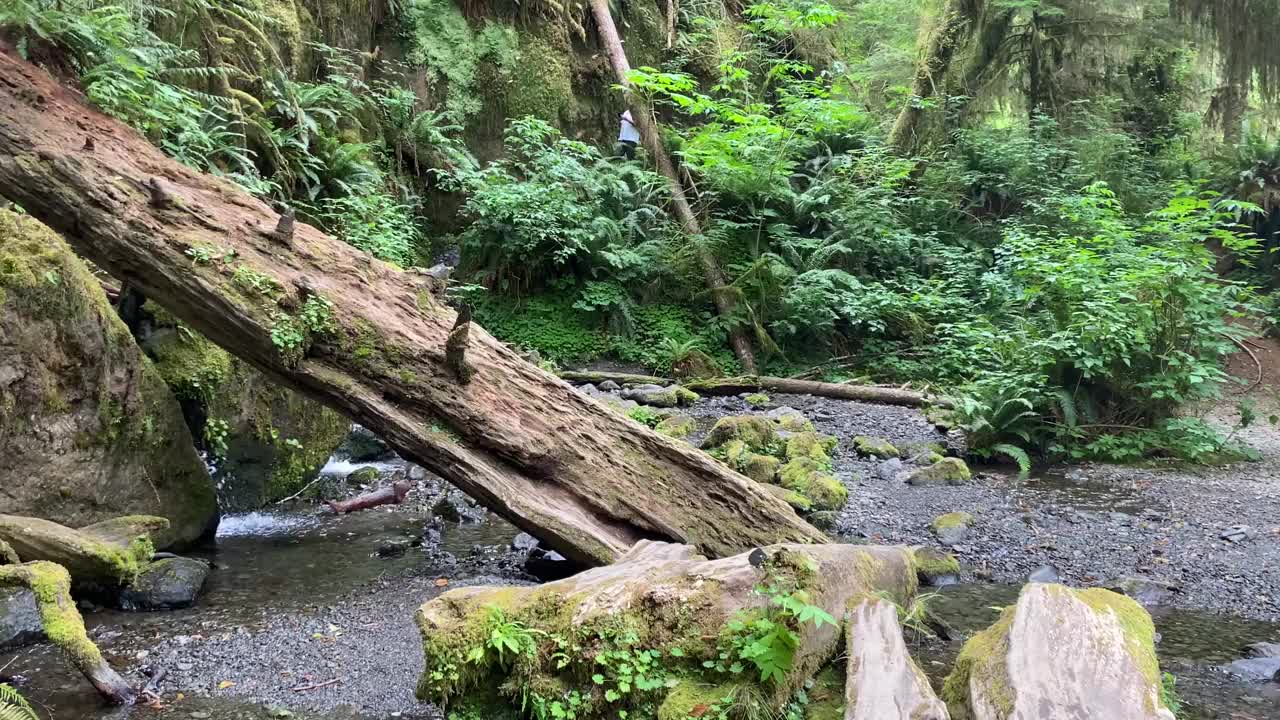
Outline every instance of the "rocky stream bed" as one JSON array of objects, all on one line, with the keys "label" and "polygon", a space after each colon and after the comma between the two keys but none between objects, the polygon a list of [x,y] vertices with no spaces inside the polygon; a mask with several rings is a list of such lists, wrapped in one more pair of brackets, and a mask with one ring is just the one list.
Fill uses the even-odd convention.
[{"label": "rocky stream bed", "polygon": [[[1237,678],[1222,669],[1249,643],[1280,640],[1280,440],[1271,428],[1256,429],[1248,439],[1264,453],[1264,461],[1219,468],[1084,466],[1046,469],[1023,481],[1006,468],[978,468],[972,484],[920,488],[902,483],[892,462],[858,458],[851,438],[870,434],[897,443],[946,440],[917,410],[802,397],[774,396],[767,407],[753,409],[740,397],[705,399],[681,411],[697,420],[696,440],[717,418],[792,406],[842,442],[833,453],[836,474],[851,492],[848,504],[833,520],[833,533],[841,542],[942,545],[929,525],[940,514],[962,511],[973,516],[972,526],[946,544],[963,562],[959,583],[938,589],[933,610],[952,628],[949,639],[917,639],[912,650],[935,682],[940,683],[965,637],[990,624],[1031,574],[1058,576],[1069,585],[1139,588],[1152,601],[1162,666],[1177,676],[1187,718],[1280,719],[1280,683]],[[424,660],[412,613],[423,602],[457,585],[536,582],[524,569],[528,548],[516,529],[413,466],[394,459],[376,463],[331,462],[325,471],[336,481],[363,467],[370,483],[406,476],[417,484],[407,504],[338,517],[309,505],[225,517],[215,543],[200,552],[216,567],[197,606],[183,611],[133,614],[90,608],[85,621],[112,663],[141,684],[150,678],[162,702],[123,709],[104,708],[89,687],[46,645],[0,654],[0,677],[9,677],[53,718],[182,718],[220,720],[271,718],[440,718],[438,709],[417,701],[412,693]]]}]

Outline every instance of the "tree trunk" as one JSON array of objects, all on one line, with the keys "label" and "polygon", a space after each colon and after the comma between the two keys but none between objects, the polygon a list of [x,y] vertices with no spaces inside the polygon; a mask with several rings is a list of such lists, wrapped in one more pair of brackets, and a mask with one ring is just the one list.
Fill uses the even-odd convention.
[{"label": "tree trunk", "polygon": [[917,392],[889,387],[850,385],[764,376],[745,376],[691,381],[684,384],[686,388],[701,394],[727,396],[748,392],[770,392],[811,395],[837,399],[913,407],[934,406],[949,407],[950,403],[946,399]]},{"label": "tree trunk", "polygon": [[[65,236],[86,257],[241,359],[373,430],[404,455],[430,469],[569,558],[587,564],[607,563],[642,538],[668,539],[691,544],[714,557],[774,542],[821,542],[826,538],[780,501],[706,455],[658,435],[575,391],[572,387],[529,363],[478,327],[471,327],[464,356],[474,375],[461,385],[447,365],[445,349],[456,315],[443,301],[441,283],[425,274],[400,271],[300,222],[283,233],[279,215],[229,182],[201,174],[170,159],[129,128],[86,107],[80,95],[60,87],[48,74],[7,54],[0,54],[0,193]],[[97,137],[96,150],[82,150],[85,136]]]},{"label": "tree trunk", "polygon": [[[726,319],[732,319],[737,302],[731,290],[727,288],[724,276],[715,259],[702,241],[702,228],[688,201],[683,184],[670,156],[666,151],[649,107],[637,93],[627,91],[626,96],[633,121],[659,172],[668,179],[674,211],[685,232],[694,243],[696,253],[705,281],[719,314]],[[631,69],[609,7],[609,0],[590,0],[591,7],[598,31],[619,84],[629,86],[628,76]],[[731,344],[744,372],[754,374],[757,370],[752,344],[741,323],[733,322],[730,332]]]},{"label": "tree trunk", "polygon": [[389,486],[345,500],[337,501],[325,501],[335,514],[344,514],[372,508],[388,504],[402,504],[412,486],[408,481],[398,481]]},{"label": "tree trunk", "polygon": [[0,587],[26,587],[35,595],[42,626],[50,642],[59,648],[73,666],[85,676],[108,702],[118,705],[132,704],[136,698],[136,689],[110,667],[95,644],[89,639],[82,619],[70,594],[71,577],[65,568],[52,562],[29,562],[24,564],[0,566]]},{"label": "tree trunk", "polygon": [[920,59],[912,87],[912,97],[902,109],[889,136],[889,145],[903,154],[911,154],[920,148],[926,112],[924,101],[935,97],[938,89],[944,86],[944,78],[949,70],[959,44],[963,42],[968,32],[980,14],[983,0],[947,0],[939,16],[936,27],[924,39],[924,56]]}]

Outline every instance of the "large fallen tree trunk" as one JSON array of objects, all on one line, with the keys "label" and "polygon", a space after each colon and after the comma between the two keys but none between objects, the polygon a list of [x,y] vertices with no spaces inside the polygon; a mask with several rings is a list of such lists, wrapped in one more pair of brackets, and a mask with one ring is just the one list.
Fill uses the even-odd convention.
[{"label": "large fallen tree trunk", "polygon": [[703,395],[735,395],[745,392],[772,392],[792,394],[805,394],[838,399],[915,407],[934,406],[949,407],[950,403],[946,399],[913,391],[887,387],[839,384],[765,376],[742,376],[692,381],[685,383],[686,388]]},{"label": "large fallen tree trunk", "polygon": [[227,181],[198,173],[170,159],[129,128],[88,108],[77,94],[60,86],[46,73],[7,54],[0,54],[0,193],[58,231],[84,255],[233,354],[375,431],[405,456],[427,467],[571,559],[586,563],[607,563],[643,538],[686,542],[715,557],[774,542],[823,542],[824,536],[799,518],[787,505],[707,456],[637,425],[527,362],[478,327],[456,326],[456,315],[443,301],[439,280],[399,270],[272,209]]}]

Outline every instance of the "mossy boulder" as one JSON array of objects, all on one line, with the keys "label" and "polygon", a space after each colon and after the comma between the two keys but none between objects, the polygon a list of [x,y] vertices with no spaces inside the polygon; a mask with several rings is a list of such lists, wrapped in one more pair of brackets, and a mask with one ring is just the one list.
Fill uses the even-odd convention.
[{"label": "mossy boulder", "polygon": [[1148,613],[1132,599],[1103,589],[1074,590],[1060,585],[1032,583],[1024,587],[1015,606],[1005,608],[996,624],[967,641],[942,691],[953,717],[977,720],[1005,720],[1028,717],[1081,717],[1114,720],[1174,720],[1174,714],[1162,704],[1161,677],[1154,645],[1155,627]]},{"label": "mossy boulder", "polygon": [[767,453],[776,440],[776,426],[769,418],[754,416],[727,416],[719,419],[702,443],[704,449],[715,449],[733,440],[741,441],[749,449],[755,452]]},{"label": "mossy boulder", "polygon": [[663,419],[657,425],[655,429],[658,433],[672,438],[681,439],[688,437],[696,428],[696,423],[693,418],[685,416],[674,415]]},{"label": "mossy boulder", "polygon": [[[127,538],[106,538],[37,518],[0,514],[0,540],[7,544],[24,562],[47,561],[66,568],[78,587],[94,590],[112,590],[131,583],[144,565],[150,561],[155,551],[151,538],[145,534]],[[168,522],[160,517],[160,527]]]},{"label": "mossy boulder", "polygon": [[908,475],[906,482],[911,485],[924,486],[949,485],[962,485],[970,482],[972,475],[967,465],[960,458],[944,458],[930,465],[913,471]]},{"label": "mossy boulder", "polygon": [[958,511],[937,516],[930,524],[930,528],[943,544],[951,545],[962,542],[967,534],[968,528],[974,524],[974,516],[968,512]]},{"label": "mossy boulder", "polygon": [[654,387],[642,387],[625,390],[621,395],[626,399],[632,400],[642,405],[666,409],[690,406],[700,398],[697,394],[679,385],[674,385],[666,388]]},{"label": "mossy boulder", "polygon": [[315,478],[332,453],[347,439],[351,423],[336,412],[272,380],[174,319],[171,315],[149,302],[146,308],[151,319],[141,343],[184,406],[184,416],[204,448],[218,459],[216,476],[224,509],[239,511],[253,510],[292,495]]},{"label": "mossy boulder", "polygon": [[57,234],[30,218],[0,209],[0,348],[0,456],[0,513],[37,516],[75,527],[120,515],[144,513],[168,518],[171,528],[155,540],[162,546],[193,542],[216,527],[218,512],[213,483],[197,452],[174,395],[137,346],[126,325],[119,319],[97,280]]},{"label": "mossy boulder", "polygon": [[824,510],[809,513],[806,518],[812,525],[825,532],[830,532],[836,528],[839,518],[839,512],[832,510]]},{"label": "mossy boulder", "polygon": [[926,585],[936,587],[955,584],[959,582],[961,569],[958,559],[952,554],[930,547],[915,548],[913,555],[913,561],[919,581]]},{"label": "mossy boulder", "polygon": [[787,503],[798,512],[806,513],[812,510],[813,505],[810,499],[801,493],[775,485],[765,484],[764,489],[771,494]]},{"label": "mossy boulder", "polygon": [[852,439],[855,449],[860,456],[882,459],[887,459],[900,457],[899,449],[885,439],[866,436],[857,436]]},{"label": "mossy boulder", "polygon": [[377,468],[371,467],[363,467],[355,470],[345,476],[345,480],[349,485],[358,486],[363,486],[372,485],[378,482],[381,476]]},{"label": "mossy boulder", "polygon": [[848,501],[848,490],[837,478],[829,474],[812,458],[802,457],[787,462],[779,472],[779,481],[782,487],[799,493],[810,499],[813,508],[817,510],[840,510]]},{"label": "mossy boulder", "polygon": [[754,393],[746,396],[744,399],[747,404],[753,408],[761,409],[767,407],[771,401],[768,395],[761,393]]},{"label": "mossy boulder", "polygon": [[118,601],[122,610],[149,611],[179,609],[189,607],[194,604],[210,572],[210,566],[203,561],[182,557],[172,557],[151,562],[141,568],[136,578],[121,591]]},{"label": "mossy boulder", "polygon": [[710,356],[703,352],[695,349],[684,354],[672,364],[672,374],[677,380],[704,379],[721,377],[722,373],[715,361]]},{"label": "mossy boulder", "polygon": [[758,482],[768,484],[774,482],[781,466],[781,461],[773,456],[758,454],[752,454],[747,457],[741,472],[748,477]]},{"label": "mossy boulder", "polygon": [[[418,686],[418,698],[448,706],[478,688],[493,688],[511,704],[566,705],[572,697],[579,720],[616,720],[625,710],[633,717],[654,717],[637,712],[643,707],[656,708],[658,717],[682,720],[700,715],[711,717],[727,693],[721,691],[745,677],[713,668],[723,653],[736,654],[732,624],[770,616],[770,598],[758,590],[766,580],[791,596],[839,619],[854,599],[882,592],[900,603],[908,602],[916,587],[909,553],[907,549],[835,544],[770,546],[724,559],[707,561],[688,546],[641,541],[613,564],[589,570],[563,580],[532,587],[470,587],[451,590],[421,607],[415,617],[423,639],[426,665]],[[764,710],[775,712],[835,655],[842,639],[838,624],[799,623],[794,629],[795,644],[792,662],[776,683],[754,685]],[[491,642],[496,633],[511,640],[517,651],[497,651]]]},{"label": "mossy boulder", "polygon": [[813,460],[821,465],[830,466],[830,452],[836,448],[838,440],[834,437],[813,432],[797,432],[790,434],[785,443],[785,458],[789,461],[801,459]]}]

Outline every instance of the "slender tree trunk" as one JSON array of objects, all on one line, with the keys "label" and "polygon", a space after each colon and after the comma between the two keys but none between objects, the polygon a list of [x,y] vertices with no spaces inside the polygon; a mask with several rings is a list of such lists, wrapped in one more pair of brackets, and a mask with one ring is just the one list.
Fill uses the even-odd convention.
[{"label": "slender tree trunk", "polygon": [[[400,271],[302,223],[285,223],[269,207],[223,179],[203,175],[167,157],[131,129],[86,107],[81,96],[60,87],[46,72],[0,52],[0,193],[62,234],[78,251],[224,348],[263,371],[370,428],[407,457],[433,471],[569,558],[588,564],[608,563],[640,539],[668,539],[697,546],[708,555],[723,556],[775,542],[820,542],[826,538],[758,485],[690,447],[663,437],[575,391],[571,386],[529,363],[473,323],[464,342],[446,350],[457,316],[441,299],[443,284],[425,273]],[[94,151],[83,149],[85,135],[98,138]],[[457,367],[468,367],[465,383]]]},{"label": "slender tree trunk", "polygon": [[[731,320],[738,301],[726,285],[725,278],[714,257],[702,241],[702,228],[690,205],[682,182],[671,158],[664,147],[650,108],[637,93],[628,91],[625,96],[636,127],[659,172],[668,179],[674,211],[685,232],[695,244],[696,253],[705,281],[720,315]],[[618,81],[623,86],[629,86],[628,76],[631,69],[611,14],[608,0],[591,0],[591,9],[602,41]],[[735,321],[730,329],[731,344],[746,374],[756,374],[757,368],[751,342],[742,324]]]},{"label": "slender tree trunk", "polygon": [[911,154],[921,146],[925,133],[926,101],[933,99],[944,82],[959,45],[963,43],[981,13],[983,0],[947,0],[938,18],[937,25],[924,39],[923,55],[918,64],[912,87],[912,97],[901,111],[889,136],[889,145],[903,154]]}]

